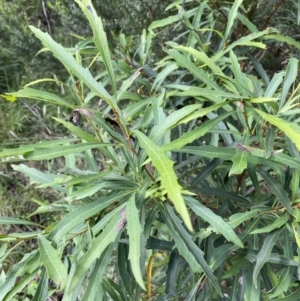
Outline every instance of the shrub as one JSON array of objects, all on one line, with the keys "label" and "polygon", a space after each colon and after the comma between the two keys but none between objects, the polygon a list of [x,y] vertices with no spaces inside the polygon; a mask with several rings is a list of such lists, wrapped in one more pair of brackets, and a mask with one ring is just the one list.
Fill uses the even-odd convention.
[{"label": "shrub", "polygon": [[[144,300],[153,297],[157,300],[237,300],[254,300],[267,299],[298,300],[299,208],[299,163],[298,88],[296,84],[298,60],[291,57],[285,71],[269,75],[255,56],[272,41],[284,41],[295,48],[299,46],[293,38],[282,36],[276,28],[266,28],[261,31],[243,14],[240,0],[225,8],[228,17],[224,24],[213,16],[221,12],[208,2],[202,2],[197,6],[179,6],[179,13],[151,24],[148,35],[144,30],[136,57],[132,58],[118,49],[111,54],[102,24],[90,0],[77,0],[78,4],[86,16],[93,30],[93,43],[88,39],[75,49],[66,49],[36,27],[31,29],[44,46],[62,63],[70,75],[68,87],[74,96],[74,102],[69,102],[57,95],[28,86],[10,96],[37,99],[72,110],[70,121],[54,118],[77,137],[42,142],[5,150],[0,155],[4,162],[29,162],[64,157],[64,166],[56,173],[50,174],[23,164],[12,164],[14,170],[22,172],[41,187],[51,187],[64,195],[62,199],[48,206],[42,205],[34,214],[59,211],[61,219],[44,227],[32,221],[1,217],[3,223],[21,223],[38,230],[2,236],[2,243],[37,240],[38,247],[25,255],[9,272],[3,273],[0,300],[10,300],[21,291],[39,301],[51,296],[65,300]],[[165,55],[154,68],[151,55],[151,42],[156,29],[171,24],[188,28],[176,39],[165,43]],[[2,248],[2,261],[14,249],[4,244]],[[235,34],[242,23],[244,36]],[[120,35],[120,45],[126,46],[124,35]]]}]

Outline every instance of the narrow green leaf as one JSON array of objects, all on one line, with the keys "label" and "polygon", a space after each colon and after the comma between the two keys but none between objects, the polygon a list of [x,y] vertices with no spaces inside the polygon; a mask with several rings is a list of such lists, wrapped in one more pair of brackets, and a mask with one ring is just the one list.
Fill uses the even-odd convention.
[{"label": "narrow green leaf", "polygon": [[183,90],[182,92],[174,92],[173,96],[174,95],[179,96],[197,96],[207,98],[215,102],[216,102],[218,97],[223,97],[227,99],[240,99],[242,95],[230,93],[219,89],[219,90],[215,89],[201,88],[192,86],[172,85],[171,85],[166,86],[172,88],[176,89]]},{"label": "narrow green leaf", "polygon": [[176,174],[173,168],[174,163],[166,154],[164,149],[158,146],[145,135],[138,131],[134,131],[140,143],[142,148],[144,148],[147,153],[152,161],[153,166],[157,169],[161,177],[161,185],[167,190],[168,196],[173,203],[177,211],[181,216],[185,224],[190,231],[193,231],[191,221],[183,198],[181,194],[182,188],[179,184],[177,178]]},{"label": "narrow green leaf", "polygon": [[297,290],[285,297],[276,299],[276,301],[298,301],[299,299],[300,292],[300,288],[297,289]]},{"label": "narrow green leaf", "polygon": [[40,269],[40,264],[38,260],[39,254],[36,249],[30,253],[26,254],[26,255],[23,259],[23,260],[14,265],[4,281],[1,278],[0,293],[0,301],[5,300],[5,298],[13,289],[16,285],[16,281],[18,278],[26,273],[31,273],[36,270]]},{"label": "narrow green leaf", "polygon": [[201,108],[201,109],[194,112],[180,120],[180,123],[186,123],[190,121],[195,119],[200,118],[207,115],[212,112],[224,107],[232,101],[227,101],[225,102],[219,103],[205,108]]},{"label": "narrow green leaf", "polygon": [[212,172],[212,171],[216,169],[216,167],[224,160],[217,158],[215,158],[209,162],[201,171],[195,178],[190,187],[193,188],[195,187],[197,183],[200,183],[206,179]]},{"label": "narrow green leaf", "polygon": [[243,1],[244,0],[235,0],[232,6],[231,7],[228,17],[227,25],[226,28],[224,36],[224,40],[225,42],[228,38],[233,26],[235,20],[237,16],[238,10]]},{"label": "narrow green leaf", "polygon": [[139,212],[136,207],[135,200],[135,195],[133,195],[127,202],[126,208],[127,230],[129,237],[129,252],[128,259],[130,260],[131,264],[132,271],[135,278],[140,287],[146,290],[141,272],[140,260],[141,252],[141,239],[142,229],[139,218]]},{"label": "narrow green leaf", "polygon": [[273,97],[274,93],[276,92],[278,88],[281,84],[283,80],[283,75],[284,77],[285,72],[278,72],[280,73],[275,73],[264,94],[264,97]]},{"label": "narrow green leaf", "polygon": [[142,68],[139,68],[126,80],[122,82],[121,86],[118,91],[117,100],[118,101],[124,99],[124,94],[131,86],[136,78],[140,75],[141,71]]},{"label": "narrow green leaf", "polygon": [[258,170],[262,177],[270,188],[273,194],[277,197],[279,201],[288,211],[292,216],[293,214],[293,210],[291,206],[291,201],[287,193],[277,180],[271,176],[268,172],[262,169],[260,169]]},{"label": "narrow green leaf", "polygon": [[295,170],[293,173],[292,178],[292,186],[291,184],[292,192],[292,201],[293,203],[296,199],[298,194],[300,178],[300,172],[299,170]]},{"label": "narrow green leaf", "polygon": [[250,101],[252,103],[260,103],[273,102],[279,99],[280,98],[268,97],[259,97],[257,98],[251,98]]},{"label": "narrow green leaf", "polygon": [[79,5],[89,21],[93,31],[93,40],[95,44],[101,55],[104,64],[108,73],[113,90],[114,94],[116,94],[116,81],[109,49],[106,34],[103,28],[102,20],[97,14],[95,10],[91,1],[87,0],[78,1],[80,0],[75,0],[78,5]]},{"label": "narrow green leaf", "polygon": [[77,226],[84,222],[87,219],[96,214],[114,202],[121,200],[125,196],[131,193],[130,191],[122,191],[118,193],[114,192],[107,195],[108,196],[102,197],[96,201],[91,203],[85,204],[79,207],[66,215],[64,217],[52,230],[48,235],[48,239],[54,241],[63,240],[64,236]]},{"label": "narrow green leaf", "polygon": [[291,58],[289,61],[286,72],[285,79],[284,77],[283,89],[281,97],[279,104],[279,112],[280,114],[280,109],[283,107],[286,100],[286,98],[291,86],[292,86],[295,81],[296,77],[298,74],[298,63],[299,61],[295,58]]},{"label": "narrow green leaf", "polygon": [[22,219],[10,217],[0,216],[0,224],[3,225],[30,225],[39,226],[38,224],[33,222],[24,220]]},{"label": "narrow green leaf", "polygon": [[170,16],[164,19],[159,20],[152,22],[148,29],[150,33],[154,34],[153,29],[160,27],[163,27],[171,24],[180,20],[178,15],[174,15],[176,16]]},{"label": "narrow green leaf", "polygon": [[264,36],[264,39],[269,39],[279,41],[280,43],[284,42],[297,48],[298,49],[300,49],[300,43],[294,39],[290,36],[286,35],[282,35],[277,33],[278,34],[271,34]]},{"label": "narrow green leaf", "polygon": [[277,242],[279,236],[282,230],[278,230],[269,234],[264,241],[263,245],[257,256],[257,259],[256,264],[253,271],[253,282],[255,287],[257,288],[258,281],[258,275],[261,269],[265,263],[269,260],[271,252],[273,248],[273,247]]},{"label": "narrow green leaf", "polygon": [[30,178],[30,182],[31,184],[36,183],[47,185],[51,185],[51,187],[58,191],[65,193],[66,193],[66,189],[58,184],[56,186],[56,180],[58,176],[54,174],[46,173],[40,171],[35,168],[33,168],[29,167],[24,164],[20,164],[16,165],[12,164],[12,168],[17,171],[22,173]]},{"label": "narrow green leaf", "polygon": [[258,216],[258,212],[256,211],[247,211],[249,212],[237,213],[230,216],[228,224],[233,228],[235,228],[237,227],[245,221],[249,220]]},{"label": "narrow green leaf", "polygon": [[102,253],[109,245],[115,241],[122,231],[123,227],[126,222],[125,213],[123,209],[122,211],[117,214],[115,214],[98,237],[93,240],[90,245],[88,250],[81,259],[78,263],[70,285],[70,293],[75,287],[78,282],[88,271],[95,260],[100,257]]},{"label": "narrow green leaf", "polygon": [[171,63],[163,68],[163,70],[159,72],[157,76],[156,76],[152,85],[151,90],[156,89],[154,90],[158,90],[158,89],[166,78],[169,75],[174,71],[178,69],[178,65],[175,63]]},{"label": "narrow green leaf", "polygon": [[265,146],[266,148],[266,158],[268,158],[272,155],[274,147],[274,142],[276,135],[274,127],[270,126],[267,133]]},{"label": "narrow green leaf", "polygon": [[211,211],[211,210],[204,206],[199,202],[191,197],[187,196],[186,198],[185,196],[186,203],[198,216],[202,218],[210,224],[213,228],[215,232],[220,233],[228,240],[232,242],[238,246],[242,248],[244,247],[243,244],[239,238],[235,233],[230,225],[225,222],[222,218]]},{"label": "narrow green leaf", "polygon": [[46,300],[46,299],[48,296],[48,281],[46,271],[46,269],[43,269],[39,277],[39,283],[33,298],[32,301],[37,301]]},{"label": "narrow green leaf", "polygon": [[74,57],[68,52],[64,48],[64,47],[54,41],[48,33],[44,33],[38,29],[32,26],[29,26],[33,32],[42,42],[54,55],[58,60],[62,62],[62,64],[83,82],[89,87],[91,91],[106,101],[110,105],[114,108],[114,100],[105,89],[102,84],[102,83],[97,81],[92,75],[89,70],[85,68],[78,64]]},{"label": "narrow green leaf", "polygon": [[45,267],[46,268],[47,274],[56,284],[58,286],[62,289],[66,286],[67,280],[68,278],[67,267],[62,263],[61,258],[62,254],[59,251],[52,247],[51,242],[44,237],[41,233],[38,237],[39,251],[40,255],[39,260]]},{"label": "narrow green leaf", "polygon": [[265,120],[269,122],[284,132],[292,141],[297,147],[299,151],[300,149],[300,127],[294,123],[289,122],[284,120],[280,118],[261,111],[257,109],[254,109],[256,112],[258,114]]},{"label": "narrow green leaf", "polygon": [[[293,274],[294,270],[291,266],[287,266],[289,267],[284,268],[276,284],[277,286],[271,291],[266,294],[270,299],[277,297],[283,293],[283,292],[287,292],[293,284]],[[288,226],[284,228],[283,233],[283,243],[282,245],[284,249],[284,257],[288,258],[293,259],[294,253],[293,255],[292,245],[290,242],[290,237],[289,233]]]},{"label": "narrow green leaf", "polygon": [[194,77],[199,79],[208,86],[212,88],[217,90],[220,89],[216,82],[211,79],[205,71],[199,68],[189,59],[178,51],[174,49],[168,49],[170,50],[166,50],[166,51],[169,55],[175,59],[179,66],[180,66],[186,69],[192,74],[194,75]]},{"label": "narrow green leaf", "polygon": [[254,42],[252,41],[272,32],[277,32],[279,31],[273,28],[268,28],[265,30],[252,33],[246,36],[242,36],[241,38],[234,42],[230,44],[223,50],[216,53],[212,58],[213,61],[216,61],[223,57],[229,52],[236,47],[241,46],[257,47],[262,49],[266,49],[266,44]]},{"label": "narrow green leaf", "polygon": [[56,95],[49,92],[44,91],[26,87],[25,88],[16,92],[11,93],[7,93],[7,94],[18,97],[23,98],[30,98],[37,99],[45,101],[49,103],[52,103],[56,105],[61,106],[72,108],[74,108],[74,106],[66,101],[62,98]]},{"label": "narrow green leaf", "polygon": [[181,120],[192,114],[195,111],[201,107],[199,104],[194,104],[192,105],[187,105],[180,109],[175,111],[168,116],[159,124],[153,127],[152,131],[151,132],[154,141],[161,135],[166,132],[166,131],[179,124]]},{"label": "narrow green leaf", "polygon": [[[201,266],[204,272],[211,282],[215,288],[219,295],[222,295],[217,279],[214,275],[212,270],[204,259],[203,254],[199,247],[195,244],[190,235],[185,229],[182,225],[181,222],[175,214],[173,210],[170,205],[163,203],[158,203],[158,206],[163,217],[167,225],[169,230],[172,234],[172,236],[178,249],[180,254],[189,262],[190,266],[193,270],[197,265]],[[196,266],[191,266],[191,259],[196,260]]]},{"label": "narrow green leaf", "polygon": [[163,148],[166,151],[174,150],[175,149],[179,149],[185,145],[190,143],[206,134],[207,132],[223,120],[229,116],[232,115],[232,112],[228,112],[221,115],[211,120],[206,121],[205,123],[198,127],[190,131],[185,133],[179,138],[169,143],[164,145]]},{"label": "narrow green leaf", "polygon": [[97,299],[97,297],[99,293],[99,287],[101,287],[101,284],[103,280],[103,276],[106,270],[108,264],[111,262],[112,254],[116,246],[116,242],[115,242],[105,249],[105,250],[101,255],[96,261],[95,265],[91,274],[88,279],[88,284],[86,288],[85,292],[81,300],[82,301],[97,301],[102,299]]},{"label": "narrow green leaf", "polygon": [[271,224],[262,228],[257,229],[251,232],[250,234],[264,233],[268,233],[278,228],[280,228],[284,225],[286,224],[290,217],[288,214],[285,214],[280,217],[275,219]]},{"label": "narrow green leaf", "polygon": [[[16,299],[12,297],[18,297],[19,294],[18,293],[22,292],[26,286],[27,286],[34,281],[34,279],[38,270],[34,270],[36,271],[33,271],[24,275],[14,286],[5,297],[4,301],[16,300]],[[0,300],[2,301],[1,298]]]},{"label": "narrow green leaf", "polygon": [[70,122],[58,118],[52,117],[53,119],[62,124],[80,139],[84,139],[86,142],[95,143],[99,142],[95,137],[89,134],[77,126],[74,125]]},{"label": "narrow green leaf", "polygon": [[68,201],[75,200],[80,200],[93,195],[103,188],[105,188],[106,184],[105,182],[101,182],[99,183],[93,183],[85,185],[76,190],[72,193],[68,195],[65,199]]},{"label": "narrow green leaf", "polygon": [[253,264],[249,264],[247,268],[246,273],[243,273],[243,281],[242,285],[246,287],[245,292],[244,290],[243,300],[245,301],[249,301],[260,300],[260,296],[261,292],[260,287],[260,277],[256,286],[254,285],[253,276],[254,266]]},{"label": "narrow green leaf", "polygon": [[174,49],[177,49],[182,50],[191,54],[196,58],[201,61],[206,65],[212,70],[214,74],[219,75],[223,76],[221,77],[226,77],[225,75],[219,66],[217,65],[207,56],[205,52],[201,52],[195,49],[196,48],[181,46],[175,46]]},{"label": "narrow green leaf", "polygon": [[27,160],[48,160],[59,157],[66,156],[66,155],[79,153],[90,149],[96,148],[100,148],[110,146],[115,144],[109,143],[103,143],[97,142],[99,143],[85,143],[69,145],[65,146],[60,146],[55,148],[35,149],[37,150],[27,152],[24,156]]},{"label": "narrow green leaf", "polygon": [[[274,166],[274,164],[279,164],[279,166],[285,165],[294,168],[300,169],[300,161],[282,153],[273,152],[272,156],[267,159],[266,156],[265,151],[260,149],[250,147],[249,151],[244,151],[247,158],[248,163],[257,164],[261,164],[265,165],[266,164],[270,166]],[[218,158],[226,160],[231,160],[236,156],[237,152],[241,152],[242,150],[225,147],[217,147],[208,145],[208,146],[195,147],[193,146],[185,146],[180,149],[173,149],[172,151],[187,153],[193,154],[209,158]]]}]

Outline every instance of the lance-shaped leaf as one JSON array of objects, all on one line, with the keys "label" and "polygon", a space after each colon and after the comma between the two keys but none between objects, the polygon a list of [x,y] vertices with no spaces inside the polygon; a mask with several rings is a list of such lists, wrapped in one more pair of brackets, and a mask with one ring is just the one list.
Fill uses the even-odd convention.
[{"label": "lance-shaped leaf", "polygon": [[153,166],[157,169],[161,177],[161,184],[166,190],[170,199],[174,204],[177,211],[181,216],[188,229],[193,232],[191,221],[183,198],[181,194],[182,188],[179,184],[177,178],[176,174],[173,168],[174,162],[170,159],[169,159],[164,150],[164,149],[155,144],[155,143],[142,133],[138,131],[134,132],[138,139],[142,148],[144,148],[147,153],[152,161]]},{"label": "lance-shaped leaf", "polygon": [[238,9],[242,3],[244,1],[242,0],[235,0],[233,4],[229,13],[228,20],[225,33],[224,36],[224,41],[226,41],[230,33],[236,17],[237,17]]},{"label": "lance-shaped leaf", "polygon": [[271,115],[260,110],[256,109],[254,109],[258,115],[259,115],[266,121],[275,126],[285,133],[292,141],[296,146],[299,151],[300,149],[300,127],[296,124],[286,121],[276,116]]},{"label": "lance-shaped leaf", "polygon": [[232,114],[232,112],[228,112],[221,115],[211,120],[206,121],[205,123],[200,126],[195,128],[192,130],[185,133],[179,138],[169,143],[164,145],[163,148],[165,151],[169,151],[174,149],[178,149],[189,143],[190,143],[206,134],[206,133],[218,124],[224,119]]},{"label": "lance-shaped leaf", "polygon": [[128,259],[130,260],[131,264],[132,271],[138,284],[145,290],[145,286],[143,280],[141,272],[140,262],[141,250],[141,239],[142,229],[139,218],[139,213],[136,207],[134,194],[127,203],[126,208],[127,229],[129,237],[129,252]]},{"label": "lance-shaped leaf", "polygon": [[98,200],[94,202],[82,205],[65,216],[52,230],[49,234],[48,237],[49,240],[58,240],[63,239],[64,235],[65,235],[74,228],[82,223],[87,219],[96,214],[101,210],[102,210],[114,202],[121,199],[132,192],[124,191],[120,193],[113,192],[104,197],[102,197]]},{"label": "lance-shaped leaf", "polygon": [[274,221],[273,221],[268,225],[262,228],[257,229],[251,232],[250,234],[267,233],[268,233],[278,228],[280,228],[287,223],[290,217],[288,214],[285,214],[280,217],[278,217],[276,216]]},{"label": "lance-shaped leaf", "polygon": [[91,1],[89,0],[85,0],[81,1],[75,0],[76,2],[81,8],[84,13],[88,19],[93,31],[93,40],[95,44],[101,55],[104,64],[108,73],[113,89],[114,93],[116,93],[116,81],[115,77],[111,58],[107,40],[106,34],[103,28],[102,20],[98,16],[95,10]]},{"label": "lance-shaped leaf", "polygon": [[253,273],[253,282],[256,288],[257,288],[257,283],[258,275],[261,269],[265,263],[269,260],[271,252],[278,239],[279,235],[280,234],[282,230],[278,230],[269,234],[266,239],[265,239],[262,247],[257,256],[257,260]]},{"label": "lance-shaped leaf", "polygon": [[286,191],[285,190],[276,179],[271,176],[268,172],[262,169],[260,169],[259,172],[270,188],[272,192],[278,199],[281,204],[287,209],[289,213],[293,215],[293,210],[291,206],[291,201]]},{"label": "lance-shaped leaf", "polygon": [[24,98],[37,99],[41,100],[46,101],[49,103],[52,103],[56,105],[69,107],[71,108],[75,107],[67,102],[67,101],[60,97],[54,94],[45,91],[39,90],[33,88],[25,87],[25,88],[16,92],[10,93],[8,94],[17,97]]},{"label": "lance-shaped leaf", "polygon": [[62,289],[66,286],[68,275],[67,271],[67,267],[62,263],[61,258],[61,252],[60,252],[56,249],[52,247],[51,242],[44,237],[41,233],[38,237],[39,250],[40,254],[39,261],[45,266],[47,273],[48,276]]},{"label": "lance-shaped leaf", "polygon": [[217,215],[209,209],[201,204],[199,201],[197,201],[191,197],[186,196],[185,199],[188,206],[199,216],[212,225],[213,229],[217,232],[222,234],[225,238],[234,243],[238,246],[242,248],[244,247],[242,242],[239,238],[235,233],[230,225],[225,222],[221,217]]},{"label": "lance-shaped leaf", "polygon": [[[171,206],[167,204],[159,203],[158,206],[163,217],[174,240],[179,252],[186,260],[189,263],[192,270],[198,269],[199,264],[204,272],[210,280],[219,294],[222,295],[217,279],[214,275],[212,269],[207,263],[204,258],[203,253],[199,247],[195,243],[192,239],[190,234],[186,230],[183,226],[181,222],[176,215]],[[193,266],[191,265],[193,262]]]},{"label": "lance-shaped leaf", "polygon": [[197,78],[199,79],[208,86],[214,89],[218,90],[220,89],[214,80],[212,80],[204,70],[199,68],[190,60],[186,56],[182,54],[178,51],[174,49],[169,49],[171,50],[166,50],[166,51],[169,55],[175,59],[179,66],[185,68],[192,74]]},{"label": "lance-shaped leaf", "polygon": [[43,149],[41,148],[31,151],[26,154],[24,154],[24,157],[29,160],[47,160],[59,157],[82,152],[91,149],[95,148],[99,148],[114,145],[110,143],[82,143],[80,144],[76,144],[64,146],[60,146],[55,148],[52,147]]},{"label": "lance-shaped leaf", "polygon": [[36,183],[42,184],[48,186],[48,185],[52,187],[56,190],[61,192],[66,193],[66,189],[57,183],[56,180],[58,177],[57,175],[49,173],[45,173],[40,171],[35,168],[28,167],[27,165],[23,164],[13,164],[11,165],[14,170],[22,173],[30,178],[30,182],[31,184]]},{"label": "lance-shaped leaf", "polygon": [[38,226],[38,224],[33,222],[17,218],[10,217],[0,216],[0,225],[19,225],[17,224],[24,225],[33,225]]},{"label": "lance-shaped leaf", "polygon": [[285,77],[284,80],[283,87],[282,96],[279,103],[279,108],[281,109],[283,106],[286,100],[287,94],[288,96],[288,90],[289,92],[291,86],[293,85],[298,74],[298,63],[299,61],[295,58],[291,58],[288,64]]},{"label": "lance-shaped leaf", "polygon": [[46,269],[43,269],[41,274],[39,277],[39,283],[34,296],[32,300],[33,301],[35,301],[46,300],[46,299],[48,296],[48,280],[46,272]]},{"label": "lance-shaped leaf", "polygon": [[95,260],[100,257],[103,252],[109,245],[115,241],[121,232],[121,230],[126,222],[124,211],[122,211],[116,214],[112,218],[99,236],[92,241],[87,252],[86,252],[82,258],[78,263],[70,285],[69,292],[71,292],[76,286],[78,282],[88,271]]},{"label": "lance-shaped leaf", "polygon": [[110,105],[114,108],[114,100],[105,89],[101,83],[97,81],[92,75],[89,70],[81,66],[70,53],[65,50],[64,47],[57,43],[52,39],[48,33],[44,33],[38,29],[32,26],[29,26],[32,31],[53,54],[60,62],[78,78],[83,82],[89,87],[91,91],[106,101]]}]

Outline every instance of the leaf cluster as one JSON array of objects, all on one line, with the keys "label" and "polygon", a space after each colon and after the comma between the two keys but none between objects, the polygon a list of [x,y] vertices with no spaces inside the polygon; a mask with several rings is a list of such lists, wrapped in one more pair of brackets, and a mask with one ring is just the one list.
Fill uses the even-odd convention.
[{"label": "leaf cluster", "polygon": [[[258,29],[247,16],[247,7],[239,0],[219,9],[214,3],[204,2],[190,6],[191,1],[178,1],[170,4],[166,10],[178,8],[177,12],[167,18],[152,23],[147,31],[142,32],[136,58],[117,49],[112,53],[102,22],[90,0],[75,0],[93,29],[93,39],[88,38],[74,48],[66,48],[53,40],[50,35],[32,26],[31,30],[49,52],[63,64],[69,75],[69,81],[65,86],[74,97],[70,102],[56,94],[31,87],[45,80],[40,79],[9,95],[18,98],[36,99],[73,110],[70,122],[58,118],[54,119],[72,132],[75,137],[22,145],[18,148],[3,150],[0,154],[1,162],[12,163],[14,169],[25,174],[40,187],[50,187],[65,195],[60,200],[51,204],[50,208],[43,203],[31,216],[56,210],[62,215],[60,221],[46,226],[33,224],[39,230],[2,236],[2,263],[13,248],[8,244],[37,239],[38,248],[25,255],[23,259],[3,275],[0,300],[9,300],[25,291],[38,301],[62,293],[64,300],[194,300],[297,300],[299,293],[299,173],[299,85],[297,81],[298,59],[290,58],[285,69],[273,75],[264,69],[258,58],[272,41],[283,41],[291,47],[300,47],[292,37],[283,36],[277,28]],[[165,56],[153,67],[151,60],[151,48],[156,31],[168,26],[187,28],[178,38],[165,43]],[[47,173],[24,164],[29,161],[51,160],[64,156],[64,165],[58,174]],[[26,223],[31,227],[31,221],[1,217],[1,224]],[[215,15],[222,16],[226,10],[227,16],[223,26]],[[126,47],[128,41],[120,34],[120,44]],[[109,273],[110,260],[114,261],[113,272]],[[244,29],[242,36],[236,34],[241,25]],[[102,110],[94,109],[100,101]],[[86,165],[78,165],[79,160]]]}]

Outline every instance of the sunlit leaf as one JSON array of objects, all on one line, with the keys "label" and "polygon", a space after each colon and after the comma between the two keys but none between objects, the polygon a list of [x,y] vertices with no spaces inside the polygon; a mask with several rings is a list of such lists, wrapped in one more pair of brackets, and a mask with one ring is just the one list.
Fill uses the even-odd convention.
[{"label": "sunlit leaf", "polygon": [[145,149],[151,160],[153,165],[158,171],[161,177],[161,183],[162,187],[166,189],[168,196],[173,203],[177,211],[181,216],[185,224],[190,231],[193,231],[192,225],[190,219],[184,200],[182,196],[182,188],[179,184],[173,166],[174,162],[166,156],[165,150],[157,145],[141,132],[135,130],[135,134],[139,140],[141,147]]}]

